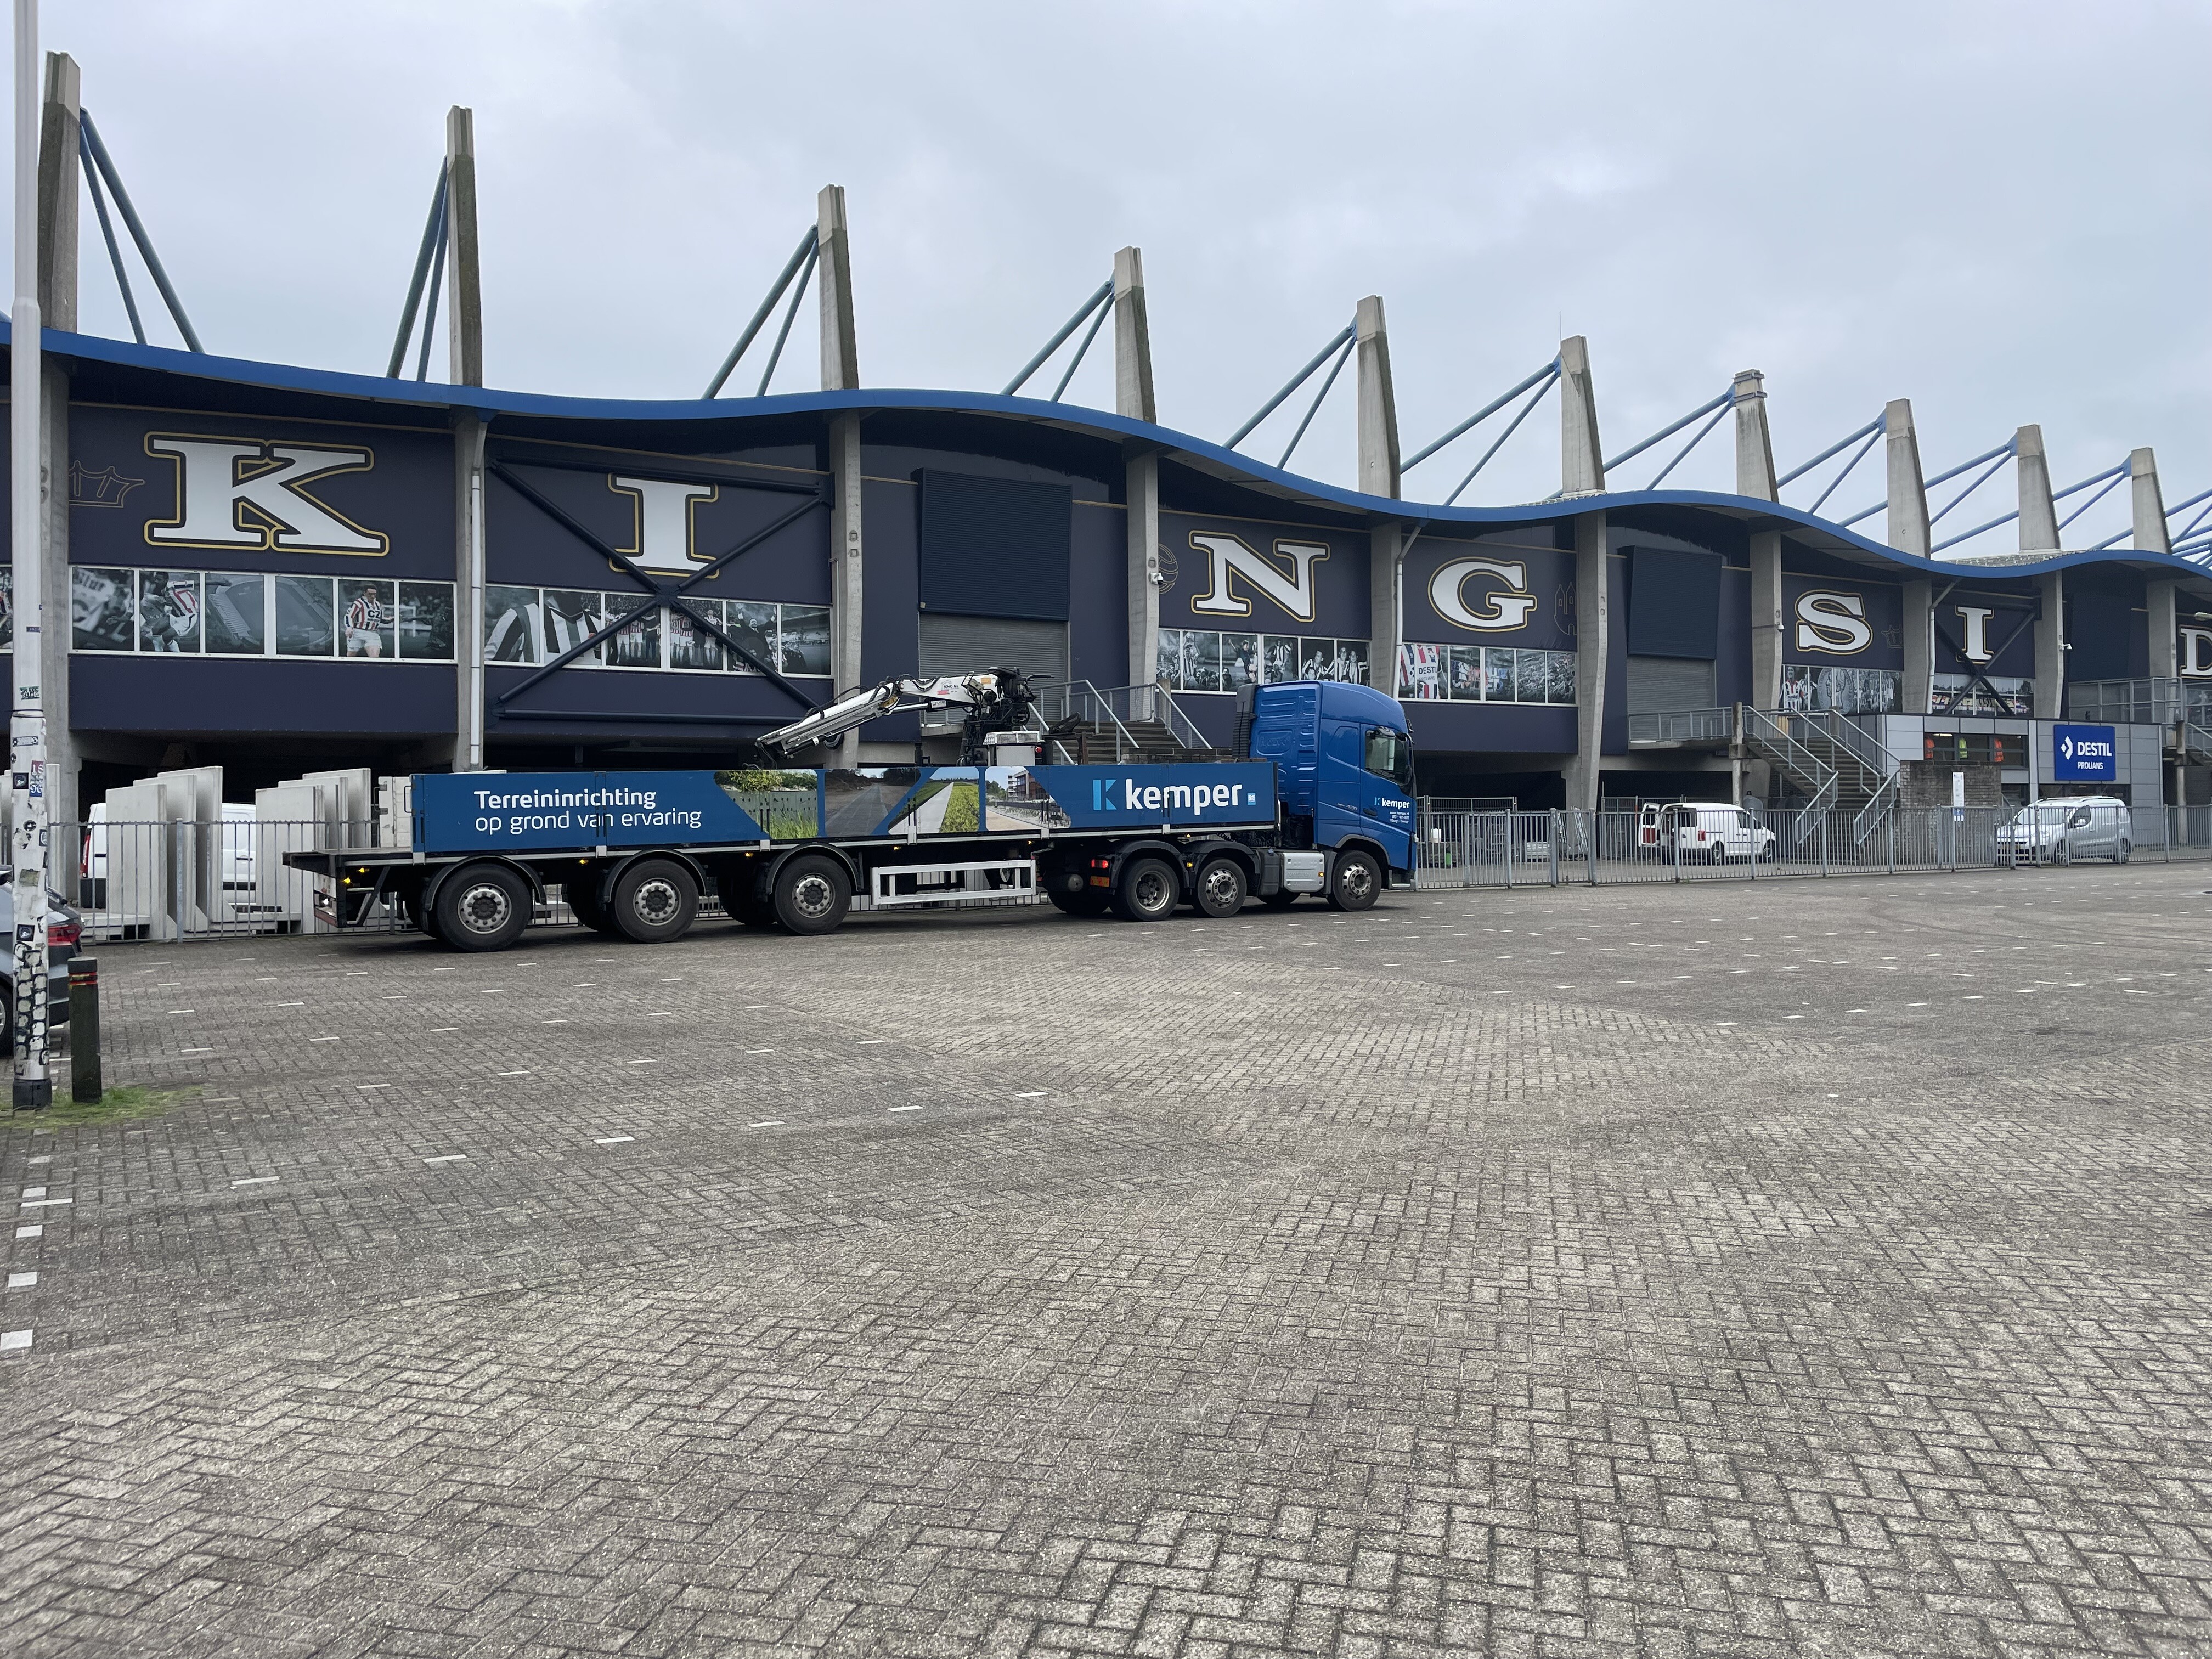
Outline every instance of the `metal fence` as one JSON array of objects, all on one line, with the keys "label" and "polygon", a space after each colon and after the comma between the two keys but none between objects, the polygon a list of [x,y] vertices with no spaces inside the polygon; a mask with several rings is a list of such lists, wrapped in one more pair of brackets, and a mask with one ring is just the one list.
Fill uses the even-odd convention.
[{"label": "metal fence", "polygon": [[1543,811],[1425,813],[1417,822],[1417,884],[1424,888],[1757,880],[1846,874],[1934,872],[2150,858],[2163,860],[2212,858],[2212,806],[2154,808],[2132,813],[2059,799],[2022,808],[1892,809],[1869,823],[1853,811]]}]

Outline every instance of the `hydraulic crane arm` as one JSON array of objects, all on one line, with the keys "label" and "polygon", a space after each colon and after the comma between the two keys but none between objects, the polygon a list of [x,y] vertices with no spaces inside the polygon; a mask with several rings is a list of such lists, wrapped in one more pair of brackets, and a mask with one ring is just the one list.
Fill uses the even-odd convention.
[{"label": "hydraulic crane arm", "polygon": [[969,676],[895,679],[848,695],[758,739],[762,749],[780,758],[811,745],[831,743],[866,722],[908,708],[938,708],[957,707],[969,710],[966,724],[972,737],[979,740],[983,732],[1018,728],[1030,717],[1035,702],[1026,680],[1018,672],[999,669]]}]

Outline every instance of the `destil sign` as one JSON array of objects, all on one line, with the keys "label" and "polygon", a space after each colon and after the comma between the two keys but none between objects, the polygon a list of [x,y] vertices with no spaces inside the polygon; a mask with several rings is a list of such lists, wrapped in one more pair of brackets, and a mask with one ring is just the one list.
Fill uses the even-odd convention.
[{"label": "destil sign", "polygon": [[2117,746],[2115,728],[2110,726],[2056,724],[2052,728],[2053,756],[2053,776],[2056,781],[2117,781]]}]

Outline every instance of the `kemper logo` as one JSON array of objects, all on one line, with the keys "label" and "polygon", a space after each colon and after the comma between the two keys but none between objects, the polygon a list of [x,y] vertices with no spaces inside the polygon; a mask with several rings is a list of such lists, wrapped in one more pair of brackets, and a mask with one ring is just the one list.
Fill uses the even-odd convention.
[{"label": "kemper logo", "polygon": [[1100,811],[1183,812],[1202,817],[1207,811],[1261,804],[1258,795],[1249,793],[1242,783],[1145,786],[1131,776],[1117,779],[1109,777],[1092,779],[1092,810]]},{"label": "kemper logo", "polygon": [[176,469],[176,517],[146,524],[143,538],[155,547],[181,546],[232,550],[380,556],[388,551],[388,538],[355,524],[313,495],[307,486],[321,479],[373,468],[374,453],[364,447],[257,441],[155,433],[143,440],[147,453],[172,460]]},{"label": "kemper logo", "polygon": [[1276,539],[1273,545],[1273,557],[1288,559],[1291,567],[1287,572],[1232,534],[1193,531],[1189,537],[1190,545],[1208,556],[1208,590],[1190,600],[1193,611],[1206,615],[1249,617],[1252,603],[1234,592],[1231,577],[1241,578],[1249,587],[1297,622],[1312,623],[1316,616],[1315,565],[1329,556],[1327,544]]}]

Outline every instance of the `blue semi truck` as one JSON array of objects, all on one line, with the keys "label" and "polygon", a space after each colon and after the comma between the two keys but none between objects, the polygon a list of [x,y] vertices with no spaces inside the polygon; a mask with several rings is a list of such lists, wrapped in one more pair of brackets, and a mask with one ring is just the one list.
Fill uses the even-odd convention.
[{"label": "blue semi truck", "polygon": [[[877,909],[1041,892],[1063,913],[1158,921],[1187,903],[1205,917],[1235,915],[1250,897],[1279,906],[1311,894],[1343,910],[1366,909],[1387,886],[1410,886],[1413,856],[1413,750],[1398,702],[1364,685],[1302,681],[1249,687],[1241,696],[1236,759],[1107,765],[1047,764],[1045,734],[1029,728],[1034,702],[1018,673],[998,670],[958,678],[892,682],[844,698],[762,739],[758,763],[724,770],[421,774],[409,780],[409,845],[288,854],[286,862],[322,878],[319,913],[343,930],[390,906],[449,947],[483,951],[511,945],[556,890],[587,927],[645,944],[680,937],[710,891],[739,922],[801,935],[828,932],[842,922],[858,893]],[[777,763],[899,707],[964,709],[963,764],[796,768]]]}]

